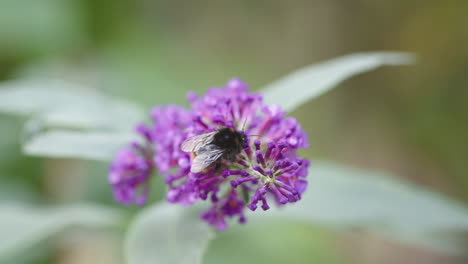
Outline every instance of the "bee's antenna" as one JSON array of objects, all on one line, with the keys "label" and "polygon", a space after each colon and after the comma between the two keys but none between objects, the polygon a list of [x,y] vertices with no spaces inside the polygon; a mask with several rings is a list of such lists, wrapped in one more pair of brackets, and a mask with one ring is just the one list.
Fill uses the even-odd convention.
[{"label": "bee's antenna", "polygon": [[245,126],[247,121],[247,117],[244,121],[242,128],[241,132],[242,131],[245,131]]},{"label": "bee's antenna", "polygon": [[249,136],[262,136],[260,135],[246,135]]}]

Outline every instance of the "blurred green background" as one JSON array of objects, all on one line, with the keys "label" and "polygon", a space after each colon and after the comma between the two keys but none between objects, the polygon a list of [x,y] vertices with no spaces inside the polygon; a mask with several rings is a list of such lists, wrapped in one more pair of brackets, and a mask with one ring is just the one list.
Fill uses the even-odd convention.
[{"label": "blurred green background", "polygon": [[[359,0],[236,1],[72,0],[0,0],[0,81],[34,76],[38,78],[57,77],[94,85],[106,93],[138,102],[148,109],[156,103],[185,103],[185,93],[189,90],[202,91],[213,85],[222,85],[230,77],[239,76],[256,88],[264,85],[297,68],[351,52],[381,50],[401,50],[415,52],[419,58],[418,65],[386,68],[348,80],[332,92],[290,114],[297,117],[309,134],[311,147],[306,154],[313,159],[330,159],[357,166],[387,170],[462,201],[468,202],[468,79],[468,1],[446,0],[407,1]],[[464,259],[409,247],[358,230],[353,232],[333,232],[317,227],[276,225],[236,227],[224,233],[211,244],[206,259],[207,263],[286,263],[462,263]],[[92,200],[115,206],[108,185],[106,164],[73,160],[32,158],[21,155],[19,136],[23,120],[0,114],[0,198],[38,203],[57,204],[80,200]],[[17,263],[119,263],[119,238],[112,234],[91,233],[65,233],[62,244],[33,249]],[[261,240],[273,230],[277,233],[278,239]],[[161,187],[156,193],[152,199],[160,199],[163,195]]]}]

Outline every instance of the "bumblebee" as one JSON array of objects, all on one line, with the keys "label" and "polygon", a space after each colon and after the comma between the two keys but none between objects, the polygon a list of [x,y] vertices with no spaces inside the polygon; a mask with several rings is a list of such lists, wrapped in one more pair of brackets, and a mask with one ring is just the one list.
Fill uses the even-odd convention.
[{"label": "bumblebee", "polygon": [[231,161],[235,160],[236,155],[240,153],[246,141],[246,136],[244,132],[234,130],[233,128],[227,127],[219,129],[216,131],[206,133],[194,136],[187,139],[181,144],[181,151],[194,153],[195,157],[192,162],[191,169],[191,173],[197,173],[202,171],[219,160],[223,159]]}]

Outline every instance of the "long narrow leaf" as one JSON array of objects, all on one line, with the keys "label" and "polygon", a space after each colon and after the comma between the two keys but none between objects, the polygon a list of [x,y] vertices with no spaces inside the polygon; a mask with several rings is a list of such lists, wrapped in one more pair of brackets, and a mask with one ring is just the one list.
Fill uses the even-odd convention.
[{"label": "long narrow leaf", "polygon": [[49,126],[80,128],[88,129],[99,128],[126,130],[133,127],[134,123],[140,121],[143,117],[143,112],[139,107],[121,99],[116,99],[98,92],[95,90],[70,82],[59,80],[34,80],[12,81],[0,84],[0,112],[23,115],[33,115]]},{"label": "long narrow leaf", "polygon": [[409,64],[414,61],[413,55],[409,53],[399,52],[370,52],[368,53],[360,53],[344,56],[321,63],[305,67],[293,72],[278,80],[266,86],[262,91],[264,93],[265,101],[270,104],[279,104],[286,110],[291,111],[310,100],[330,90],[342,81],[355,75],[369,71],[384,65],[398,65]]},{"label": "long narrow leaf", "polygon": [[37,156],[55,157],[78,158],[94,160],[100,160],[105,161],[110,160],[117,150],[121,147],[135,139],[135,134],[124,132],[93,132],[63,131],[57,130],[55,131],[48,131],[34,136],[28,140],[23,145],[23,152],[30,155]]},{"label": "long narrow leaf", "polygon": [[380,172],[353,168],[324,162],[315,162],[311,168],[309,186],[301,201],[296,204],[289,205],[279,209],[272,208],[266,215],[277,216],[290,219],[320,224],[336,228],[364,228],[380,232],[398,240],[405,242],[453,252],[460,250],[462,245],[458,239],[460,235],[468,232],[468,209],[459,203],[433,192]]}]

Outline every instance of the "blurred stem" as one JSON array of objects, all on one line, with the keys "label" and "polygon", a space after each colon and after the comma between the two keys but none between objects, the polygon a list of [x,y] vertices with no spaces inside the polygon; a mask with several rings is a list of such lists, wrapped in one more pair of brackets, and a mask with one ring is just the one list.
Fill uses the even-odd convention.
[{"label": "blurred stem", "polygon": [[44,170],[44,188],[47,195],[52,201],[61,203],[66,202],[71,202],[76,201],[83,197],[85,193],[86,182],[84,161],[73,159],[67,159],[49,158],[45,159],[43,168]]}]

